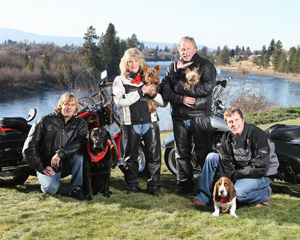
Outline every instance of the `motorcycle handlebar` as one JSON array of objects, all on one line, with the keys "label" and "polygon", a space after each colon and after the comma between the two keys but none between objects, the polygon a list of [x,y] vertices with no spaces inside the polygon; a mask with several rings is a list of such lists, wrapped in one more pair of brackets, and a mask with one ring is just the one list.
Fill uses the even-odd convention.
[{"label": "motorcycle handlebar", "polygon": [[216,86],[219,85],[221,85],[224,89],[226,86],[228,81],[230,81],[234,78],[230,77],[224,80],[220,80],[216,82]]}]

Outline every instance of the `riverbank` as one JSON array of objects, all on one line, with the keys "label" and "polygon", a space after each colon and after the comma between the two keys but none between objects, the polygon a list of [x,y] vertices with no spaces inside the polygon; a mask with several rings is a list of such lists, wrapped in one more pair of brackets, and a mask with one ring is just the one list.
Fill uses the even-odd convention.
[{"label": "riverbank", "polygon": [[222,66],[222,70],[236,72],[238,72],[242,74],[257,74],[270,76],[278,78],[282,78],[289,82],[300,83],[300,75],[298,74],[289,74],[276,72],[271,69],[271,67],[268,69],[261,69],[257,66],[253,64],[252,59],[248,59],[248,60],[237,62],[233,61],[232,60],[230,65],[228,66]]}]

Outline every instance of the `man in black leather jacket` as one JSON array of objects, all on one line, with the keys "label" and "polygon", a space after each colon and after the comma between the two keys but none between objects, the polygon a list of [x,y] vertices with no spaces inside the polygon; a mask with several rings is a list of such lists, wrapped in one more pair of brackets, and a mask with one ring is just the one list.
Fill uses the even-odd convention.
[{"label": "man in black leather jacket", "polygon": [[23,155],[25,159],[32,168],[36,169],[38,179],[41,184],[41,189],[43,193],[51,195],[55,194],[58,190],[60,183],[60,179],[71,174],[71,186],[69,189],[69,195],[80,200],[85,199],[84,194],[81,188],[83,183],[83,154],[79,152],[86,145],[88,130],[87,124],[82,118],[73,116],[79,111],[78,99],[72,94],[69,93],[62,95],[55,109],[55,111],[39,119],[32,127],[24,144],[23,151]]},{"label": "man in black leather jacket", "polygon": [[[216,71],[214,65],[207,60],[200,57],[197,53],[197,47],[194,39],[189,37],[183,37],[180,41],[178,47],[180,58],[177,62],[173,62],[168,68],[165,76],[162,81],[161,88],[162,94],[165,99],[170,102],[172,109],[173,128],[176,148],[176,157],[178,172],[177,176],[179,188],[174,192],[178,194],[185,194],[191,192],[194,186],[193,175],[193,168],[191,164],[192,137],[195,143],[195,152],[198,162],[202,167],[208,153],[212,151],[212,129],[209,117],[212,113],[211,107],[212,101],[212,93],[216,78]],[[193,70],[199,68],[199,75],[198,82],[189,89],[185,87],[186,79],[186,71],[187,67]]]}]

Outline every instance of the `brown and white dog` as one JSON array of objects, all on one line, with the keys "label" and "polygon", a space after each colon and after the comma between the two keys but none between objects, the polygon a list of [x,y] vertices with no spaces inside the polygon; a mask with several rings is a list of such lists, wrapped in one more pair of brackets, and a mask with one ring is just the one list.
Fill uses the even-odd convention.
[{"label": "brown and white dog", "polygon": [[233,184],[229,178],[225,177],[221,177],[215,184],[213,194],[214,208],[215,210],[212,215],[218,217],[220,212],[220,208],[230,209],[230,214],[236,218],[238,218],[238,217],[235,212],[237,204],[236,203],[236,192]]},{"label": "brown and white dog", "polygon": [[187,67],[185,74],[185,78],[186,76],[187,83],[184,84],[184,88],[188,89],[189,91],[191,86],[197,84],[199,80],[199,68],[195,68],[193,71],[189,68]]},{"label": "brown and white dog", "polygon": [[[160,81],[159,77],[159,73],[161,69],[161,67],[162,66],[158,65],[153,68],[150,68],[149,65],[145,64],[144,67],[145,84],[147,85],[151,85],[152,83],[155,87],[155,90],[147,93],[151,96],[157,92],[158,90],[158,85]],[[157,108],[157,103],[152,99],[148,98],[147,101],[150,114],[151,113],[155,112]]]}]

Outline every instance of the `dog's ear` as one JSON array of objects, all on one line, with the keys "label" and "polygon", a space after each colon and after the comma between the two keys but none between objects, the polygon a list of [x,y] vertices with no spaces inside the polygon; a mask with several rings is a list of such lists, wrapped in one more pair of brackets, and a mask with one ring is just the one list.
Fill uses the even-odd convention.
[{"label": "dog's ear", "polygon": [[194,72],[197,72],[195,73],[199,74],[199,67],[195,69],[194,68]]},{"label": "dog's ear", "polygon": [[236,191],[233,183],[229,180],[229,185],[230,183],[229,187],[228,196],[228,201],[230,201],[230,203],[235,196],[236,198]]},{"label": "dog's ear", "polygon": [[214,186],[213,195],[213,201],[215,201],[219,202],[221,198],[220,197],[218,193],[218,181],[217,181]]},{"label": "dog's ear", "polygon": [[162,66],[158,65],[153,68],[159,73],[161,69],[161,67]]},{"label": "dog's ear", "polygon": [[149,68],[150,68],[148,64],[146,63],[144,63],[143,70],[144,73],[146,73]]}]

